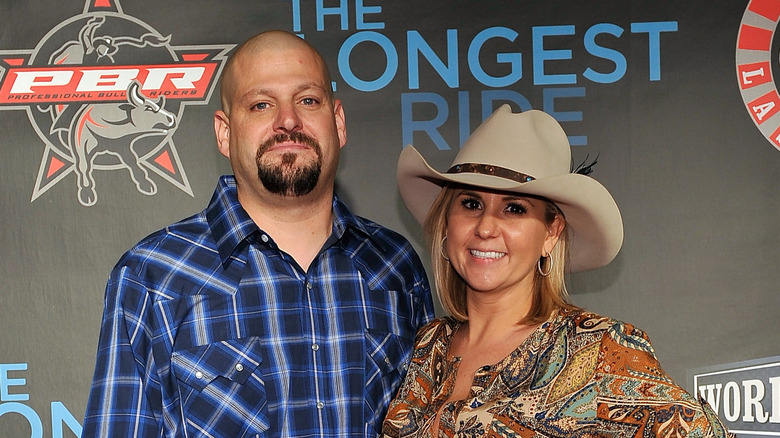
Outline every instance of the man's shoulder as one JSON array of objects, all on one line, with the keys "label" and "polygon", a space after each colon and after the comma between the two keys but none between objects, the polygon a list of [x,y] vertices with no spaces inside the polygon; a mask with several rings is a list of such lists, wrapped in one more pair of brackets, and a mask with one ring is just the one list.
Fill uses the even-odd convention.
[{"label": "man's shoulder", "polygon": [[398,232],[385,226],[364,217],[356,216],[356,218],[372,237],[384,241],[393,242],[400,246],[405,246],[410,244],[407,238]]},{"label": "man's shoulder", "polygon": [[408,239],[398,232],[365,218],[357,217],[361,225],[361,231],[357,235],[365,234],[365,241],[359,244],[355,253],[356,259],[370,259],[379,258],[387,262],[403,264],[410,263],[416,266],[421,265],[421,261],[417,253]]},{"label": "man's shoulder", "polygon": [[166,257],[174,253],[196,246],[206,249],[214,246],[210,228],[203,212],[201,212],[171,224],[146,236],[128,250],[119,261],[118,265],[127,264],[134,260],[139,261],[151,258]]},{"label": "man's shoulder", "polygon": [[214,236],[214,221],[210,220],[209,216],[225,216],[224,205],[230,201],[225,199],[229,191],[235,187],[231,184],[232,178],[222,176],[219,181],[211,200],[205,209],[182,219],[149,234],[128,250],[120,260],[119,265],[125,260],[140,257],[153,257],[159,254],[168,254],[173,251],[190,250],[194,248],[213,249],[218,238]]},{"label": "man's shoulder", "polygon": [[356,218],[358,222],[349,233],[350,235],[344,242],[343,249],[345,253],[360,271],[365,279],[371,287],[382,289],[407,290],[429,290],[424,268],[421,259],[408,240],[399,233],[365,218]]},{"label": "man's shoulder", "polygon": [[[340,199],[338,195],[334,195],[333,205],[335,217],[334,219],[337,228],[352,229],[355,233],[355,235],[365,237],[373,240],[374,244],[380,246],[381,251],[386,251],[392,249],[407,251],[411,250],[411,245],[406,237],[395,231],[370,219],[359,215],[355,213]],[[387,246],[391,248],[383,248]]]}]

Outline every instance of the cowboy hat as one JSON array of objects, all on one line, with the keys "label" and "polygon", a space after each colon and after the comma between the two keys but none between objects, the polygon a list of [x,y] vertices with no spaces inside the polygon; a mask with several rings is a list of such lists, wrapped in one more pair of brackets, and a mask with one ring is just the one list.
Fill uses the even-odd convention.
[{"label": "cowboy hat", "polygon": [[623,228],[621,214],[613,198],[604,186],[589,176],[571,172],[571,148],[565,132],[553,117],[541,111],[533,110],[513,114],[509,105],[503,105],[481,124],[465,142],[456,157],[451,168],[445,172],[439,172],[432,168],[412,145],[405,147],[400,156],[397,171],[397,180],[402,199],[416,220],[422,225],[435,198],[446,183],[454,183],[544,197],[555,203],[565,215],[570,239],[570,270],[576,272],[606,266],[617,254],[623,242]]}]

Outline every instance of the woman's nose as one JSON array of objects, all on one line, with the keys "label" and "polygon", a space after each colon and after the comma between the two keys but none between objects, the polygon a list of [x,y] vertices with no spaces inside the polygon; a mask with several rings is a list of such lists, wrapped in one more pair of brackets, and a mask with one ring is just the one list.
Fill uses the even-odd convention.
[{"label": "woman's nose", "polygon": [[475,230],[477,235],[482,239],[486,239],[494,236],[496,232],[497,228],[497,220],[491,216],[486,214],[481,217],[479,221]]}]

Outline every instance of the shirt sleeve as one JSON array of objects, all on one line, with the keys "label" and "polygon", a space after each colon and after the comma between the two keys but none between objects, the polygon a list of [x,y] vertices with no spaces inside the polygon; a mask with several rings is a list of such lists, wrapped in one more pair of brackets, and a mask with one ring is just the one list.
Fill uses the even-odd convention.
[{"label": "shirt sleeve", "polygon": [[84,421],[82,437],[103,437],[160,436],[160,386],[152,353],[149,321],[152,308],[152,302],[146,289],[128,268],[118,268],[113,271],[106,288],[105,305],[97,353],[96,366]]},{"label": "shirt sleeve", "polygon": [[704,400],[698,400],[674,382],[661,367],[648,336],[641,330],[629,324],[617,322],[608,329],[601,343],[597,370],[599,391],[597,409],[597,415],[600,421],[610,425],[630,425],[638,431],[634,436],[707,438],[733,437]]},{"label": "shirt sleeve", "polygon": [[417,256],[413,263],[415,280],[414,284],[413,295],[419,299],[420,307],[415,316],[418,330],[433,320],[435,316],[435,313],[431,289],[424,267]]}]

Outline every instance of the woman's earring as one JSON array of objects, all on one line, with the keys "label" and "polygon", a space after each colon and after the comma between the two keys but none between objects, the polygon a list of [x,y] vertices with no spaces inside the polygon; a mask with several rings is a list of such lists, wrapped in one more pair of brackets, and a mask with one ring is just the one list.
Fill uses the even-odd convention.
[{"label": "woman's earring", "polygon": [[440,249],[440,255],[447,261],[451,260],[447,256],[445,252],[445,245],[447,238],[445,235],[441,242]]},{"label": "woman's earring", "polygon": [[[537,262],[537,269],[540,275],[544,277],[548,276],[551,272],[553,267],[553,260],[550,253],[546,256],[541,256]],[[546,258],[547,260],[548,258],[548,267],[547,272],[543,272],[541,264],[542,260]]]}]

